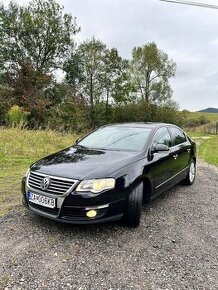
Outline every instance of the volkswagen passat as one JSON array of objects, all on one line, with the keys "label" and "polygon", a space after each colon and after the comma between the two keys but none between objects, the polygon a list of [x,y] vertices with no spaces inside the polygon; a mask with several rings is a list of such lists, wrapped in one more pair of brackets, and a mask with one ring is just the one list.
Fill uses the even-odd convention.
[{"label": "volkswagen passat", "polygon": [[102,126],[82,139],[77,141],[73,146],[43,158],[32,165],[23,179],[22,184],[23,203],[32,211],[38,214],[55,220],[79,224],[103,222],[122,219],[130,226],[137,226],[140,221],[142,204],[148,202],[162,192],[182,181],[189,186],[194,182],[196,172],[196,145],[183,130],[176,126],[168,124],[152,123],[128,123]]}]

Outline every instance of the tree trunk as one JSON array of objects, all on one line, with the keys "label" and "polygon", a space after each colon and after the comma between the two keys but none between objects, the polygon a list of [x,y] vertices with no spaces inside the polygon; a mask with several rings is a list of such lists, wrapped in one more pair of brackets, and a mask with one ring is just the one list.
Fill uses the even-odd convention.
[{"label": "tree trunk", "polygon": [[94,105],[93,90],[93,77],[91,74],[90,79],[90,115],[91,127],[94,127],[95,126],[94,109]]},{"label": "tree trunk", "polygon": [[106,100],[106,105],[105,116],[107,122],[108,120],[108,112],[109,98],[109,92],[107,89]]},{"label": "tree trunk", "polygon": [[150,100],[149,95],[149,90],[150,78],[150,74],[148,71],[146,74],[146,80],[145,95],[145,100],[148,104]]}]

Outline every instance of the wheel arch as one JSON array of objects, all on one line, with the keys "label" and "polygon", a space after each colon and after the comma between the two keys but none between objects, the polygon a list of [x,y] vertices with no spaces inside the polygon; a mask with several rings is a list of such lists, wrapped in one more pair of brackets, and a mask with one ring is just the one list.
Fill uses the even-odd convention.
[{"label": "wheel arch", "polygon": [[133,182],[132,186],[134,186],[141,182],[143,182],[143,204],[145,204],[149,202],[151,198],[152,192],[152,186],[151,182],[149,178],[145,176],[141,176],[139,177]]},{"label": "wheel arch", "polygon": [[196,165],[197,158],[196,160],[196,156],[194,156],[190,159],[193,160],[195,163]]}]

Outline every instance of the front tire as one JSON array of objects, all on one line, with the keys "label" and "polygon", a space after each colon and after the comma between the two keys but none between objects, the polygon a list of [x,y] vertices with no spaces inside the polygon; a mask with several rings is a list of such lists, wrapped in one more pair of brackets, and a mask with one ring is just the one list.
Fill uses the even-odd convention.
[{"label": "front tire", "polygon": [[187,176],[183,181],[184,184],[187,185],[192,185],[194,183],[196,175],[196,162],[193,160],[192,160],[189,167],[189,171]]},{"label": "front tire", "polygon": [[126,210],[124,216],[124,218],[125,224],[131,227],[137,227],[140,223],[141,213],[143,197],[143,182],[139,182],[138,184],[133,187],[128,198],[128,200]]}]

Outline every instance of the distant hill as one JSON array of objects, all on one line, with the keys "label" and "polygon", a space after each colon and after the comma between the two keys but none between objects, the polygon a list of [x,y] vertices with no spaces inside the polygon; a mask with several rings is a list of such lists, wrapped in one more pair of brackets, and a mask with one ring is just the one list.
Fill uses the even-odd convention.
[{"label": "distant hill", "polygon": [[208,109],[203,109],[197,112],[213,113],[218,113],[218,108],[206,108]]}]

